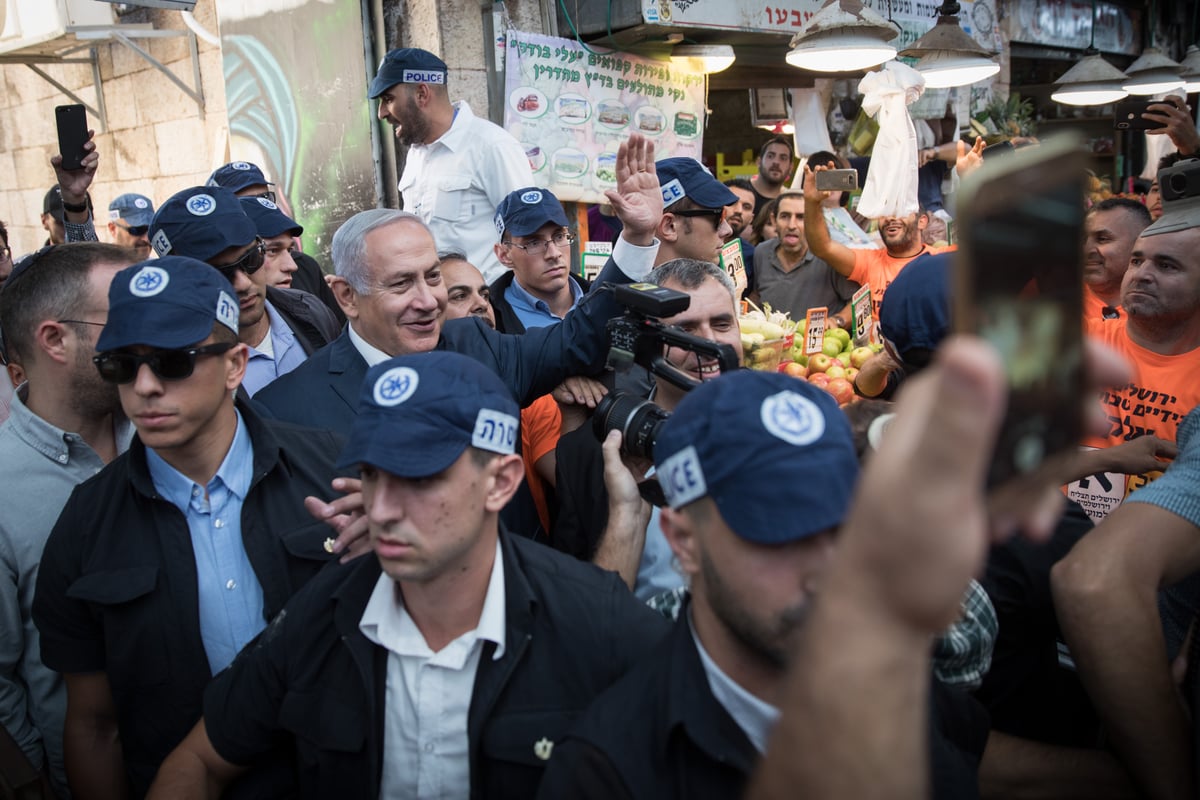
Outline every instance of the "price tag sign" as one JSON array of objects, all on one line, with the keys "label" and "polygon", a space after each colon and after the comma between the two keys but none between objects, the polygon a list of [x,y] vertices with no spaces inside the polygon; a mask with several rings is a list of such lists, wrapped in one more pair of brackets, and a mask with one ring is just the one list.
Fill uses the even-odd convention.
[{"label": "price tag sign", "polygon": [[735,237],[730,242],[723,246],[720,252],[720,259],[721,267],[729,274],[735,285],[738,297],[747,287],[747,279],[740,237]]},{"label": "price tag sign", "polygon": [[827,312],[827,307],[809,308],[806,319],[805,353],[809,355],[821,352],[824,342],[824,336],[826,328]]},{"label": "price tag sign", "polygon": [[581,272],[584,278],[589,281],[594,280],[603,268],[612,253],[613,246],[611,242],[599,241],[589,241],[584,244],[581,254]]},{"label": "price tag sign", "polygon": [[864,283],[854,294],[851,299],[853,340],[857,346],[867,345],[873,338],[874,330],[871,292],[869,284]]}]

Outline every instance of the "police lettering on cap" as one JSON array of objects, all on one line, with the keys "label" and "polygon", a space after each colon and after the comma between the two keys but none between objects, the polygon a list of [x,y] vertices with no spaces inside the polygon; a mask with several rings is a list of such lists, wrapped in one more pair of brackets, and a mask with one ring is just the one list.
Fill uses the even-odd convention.
[{"label": "police lettering on cap", "polygon": [[448,71],[446,63],[430,52],[417,48],[402,48],[389,51],[382,61],[375,76],[370,85],[368,95],[370,99],[376,99],[389,88],[400,83],[445,85]]},{"label": "police lettering on cap", "polygon": [[665,423],[654,449],[657,477],[670,506],[677,509],[706,497],[713,501],[726,524],[742,539],[764,545],[786,544],[839,526],[847,512],[859,465],[849,424],[831,396],[815,386],[782,374],[744,370],[724,375],[689,392]]},{"label": "police lettering on cap", "polygon": [[664,207],[668,207],[687,196],[700,208],[718,209],[736,202],[737,198],[730,189],[720,182],[696,159],[688,157],[673,157],[657,162],[655,166],[663,197]]},{"label": "police lettering on cap", "polygon": [[499,205],[494,219],[498,233],[501,237],[506,232],[511,236],[527,236],[535,233],[548,223],[553,223],[560,227],[568,227],[568,222],[564,209],[556,197],[548,191],[534,187],[525,187],[509,193]]},{"label": "police lettering on cap", "polygon": [[255,225],[243,210],[241,202],[231,190],[218,186],[191,187],[174,195],[163,203],[151,221],[149,235],[151,244],[160,256],[170,254],[207,261],[231,247],[242,247],[253,243],[258,233]]},{"label": "police lettering on cap", "polygon": [[138,345],[168,349],[176,349],[192,346],[208,338],[217,322],[237,333],[239,308],[235,290],[218,271],[202,262],[179,256],[166,256],[155,260],[141,262],[118,272],[110,285],[108,318],[97,342],[97,350],[103,352]]},{"label": "police lettering on cap", "polygon": [[505,455],[515,454],[519,435],[519,408],[503,381],[479,362],[457,353],[435,351],[390,359],[368,370],[360,395],[357,414],[338,465],[339,469],[367,464],[402,478],[425,478],[439,473],[450,467],[469,446]]}]

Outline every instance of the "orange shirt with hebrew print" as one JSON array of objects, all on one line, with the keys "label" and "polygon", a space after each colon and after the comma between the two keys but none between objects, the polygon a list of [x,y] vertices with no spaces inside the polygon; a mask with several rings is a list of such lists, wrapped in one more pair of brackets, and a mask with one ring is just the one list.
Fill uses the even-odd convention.
[{"label": "orange shirt with hebrew print", "polygon": [[[1092,320],[1101,320],[1105,319],[1104,310],[1109,305],[1097,295],[1089,288],[1086,285],[1083,290],[1082,317],[1085,321]],[[1114,319],[1124,314],[1118,305],[1114,309],[1116,313]]]},{"label": "orange shirt with hebrew print", "polygon": [[915,255],[903,258],[897,258],[890,255],[886,248],[860,249],[853,250],[855,261],[852,272],[847,276],[849,280],[861,284],[869,284],[871,288],[874,318],[879,319],[879,307],[887,288],[903,268],[910,262],[921,255],[938,253],[956,250],[957,246],[945,247],[925,247]]},{"label": "orange shirt with hebrew print", "polygon": [[[1189,412],[1200,404],[1200,348],[1178,355],[1162,355],[1146,349],[1131,340],[1126,330],[1127,318],[1114,320],[1085,320],[1085,330],[1088,335],[1103,342],[1124,357],[1129,362],[1134,374],[1133,380],[1125,386],[1104,391],[1102,397],[1109,426],[1106,436],[1086,441],[1090,446],[1111,447],[1141,436],[1150,434],[1174,442],[1179,424]],[[1130,492],[1157,477],[1161,472],[1130,476],[1127,488]]]}]

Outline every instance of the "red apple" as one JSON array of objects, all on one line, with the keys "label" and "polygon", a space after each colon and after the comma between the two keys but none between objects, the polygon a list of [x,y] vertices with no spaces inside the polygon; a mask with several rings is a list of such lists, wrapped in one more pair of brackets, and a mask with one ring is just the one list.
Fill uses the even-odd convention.
[{"label": "red apple", "polygon": [[826,387],[830,381],[827,375],[818,371],[817,373],[812,373],[808,375],[807,380],[811,383],[822,388]]},{"label": "red apple", "polygon": [[810,375],[814,373],[823,373],[835,362],[831,357],[822,353],[816,353],[809,356],[808,369]]},{"label": "red apple", "polygon": [[780,367],[782,367],[781,371],[788,375],[799,378],[805,378],[807,375],[807,369],[805,366],[792,362],[788,362]]},{"label": "red apple", "polygon": [[823,388],[834,397],[838,404],[842,405],[850,402],[854,399],[855,395],[852,384],[844,378],[835,378],[830,380]]}]

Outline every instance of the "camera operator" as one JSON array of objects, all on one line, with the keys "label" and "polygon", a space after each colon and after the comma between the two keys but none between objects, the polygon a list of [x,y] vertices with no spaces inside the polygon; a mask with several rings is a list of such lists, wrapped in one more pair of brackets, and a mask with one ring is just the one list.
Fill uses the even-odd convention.
[{"label": "camera operator", "polygon": [[[671,566],[671,552],[658,526],[658,513],[638,495],[637,481],[645,475],[646,461],[626,469],[619,454],[621,435],[611,432],[602,449],[589,425],[561,436],[557,449],[557,488],[558,511],[552,542],[555,548],[619,573],[639,598],[644,600],[682,585],[682,578]],[[741,360],[741,345],[734,286],[728,275],[713,263],[692,259],[676,259],[660,265],[647,276],[647,282],[688,294],[692,300],[686,310],[660,321],[702,338],[730,345]],[[666,360],[697,382],[712,380],[720,374],[715,359],[701,357],[686,349],[666,348]],[[686,392],[657,376],[650,398],[661,410],[672,412]]]}]

